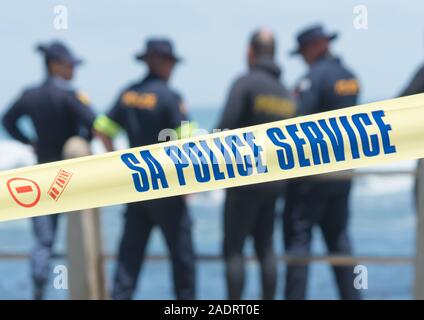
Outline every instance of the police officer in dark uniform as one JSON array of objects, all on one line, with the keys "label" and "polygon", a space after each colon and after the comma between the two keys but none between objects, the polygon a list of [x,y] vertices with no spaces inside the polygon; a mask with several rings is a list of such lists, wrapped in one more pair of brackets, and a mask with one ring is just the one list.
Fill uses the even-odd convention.
[{"label": "police officer in dark uniform", "polygon": [[[112,150],[111,138],[122,129],[126,131],[131,147],[137,147],[157,143],[160,134],[163,129],[175,129],[177,133],[183,130],[180,126],[188,121],[182,98],[168,86],[168,80],[175,65],[180,60],[174,54],[171,42],[165,39],[152,39],[147,42],[146,52],[135,57],[147,64],[149,71],[148,75],[142,80],[130,86],[120,94],[117,102],[107,115],[101,116],[96,119],[94,126],[108,150]],[[159,226],[164,235],[169,250],[172,263],[175,295],[177,299],[195,299],[195,259],[192,241],[191,228],[191,222],[188,214],[184,197],[178,196],[164,199],[131,203],[127,205],[124,230],[120,245],[112,296],[113,299],[131,299],[135,290],[146,247],[151,230],[155,226]]]},{"label": "police officer in dark uniform", "polygon": [[[44,55],[47,77],[42,84],[25,90],[5,114],[3,118],[3,125],[13,138],[25,144],[33,146],[39,163],[43,163],[61,160],[63,147],[66,141],[73,136],[80,135],[86,138],[90,138],[90,129],[94,120],[95,116],[89,107],[86,96],[73,90],[69,83],[74,74],[74,68],[81,63],[80,59],[76,58],[64,44],[59,42],[54,42],[44,45],[40,45],[36,48]],[[31,257],[31,267],[34,286],[34,299],[42,299],[44,294],[44,288],[48,280],[49,270],[49,263],[52,253],[52,248],[56,232],[58,214],[32,218],[33,228],[36,241]],[[33,123],[36,133],[36,140],[32,140],[21,131],[18,125],[18,120],[23,116],[28,116]]]},{"label": "police officer in dark uniform", "polygon": [[[351,254],[351,247],[348,235],[348,222],[349,216],[348,199],[352,181],[323,181],[310,177],[301,179],[292,180],[288,186],[287,199],[284,212],[284,241],[286,253],[293,256],[308,256],[310,252],[312,229],[316,224],[320,227],[329,252],[333,254]],[[309,67],[309,71],[301,80],[296,90],[299,106],[299,115],[306,115],[357,105],[359,87],[357,79],[344,65],[341,60],[330,53],[329,47],[330,41],[336,38],[337,34],[327,34],[320,24],[306,29],[297,36],[298,48],[291,53],[295,55],[300,54]],[[307,265],[289,265],[287,269],[285,295],[287,299],[305,299],[307,280]],[[341,299],[359,299],[359,292],[353,287],[354,275],[352,267],[334,266],[334,271]]]},{"label": "police officer in dark uniform", "polygon": [[[226,272],[228,295],[229,299],[241,299],[245,276],[243,250],[245,241],[249,236],[253,237],[255,250],[261,266],[262,292],[264,299],[273,299],[275,293],[276,279],[276,259],[273,247],[274,212],[276,200],[283,187],[281,182],[273,182],[258,185],[233,188],[227,190],[226,195],[224,213],[224,254],[226,265]],[[253,34],[250,40],[248,52],[248,59],[249,71],[235,81],[231,89],[219,126],[223,129],[232,129],[290,118],[295,115],[296,107],[288,91],[280,80],[281,70],[274,61],[275,45],[274,35],[266,29],[260,29]]]}]

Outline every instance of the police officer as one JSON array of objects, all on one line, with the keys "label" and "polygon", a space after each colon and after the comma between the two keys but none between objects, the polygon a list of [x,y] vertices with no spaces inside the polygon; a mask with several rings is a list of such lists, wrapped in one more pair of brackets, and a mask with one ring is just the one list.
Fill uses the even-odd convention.
[{"label": "police officer", "polygon": [[[226,274],[228,294],[229,299],[241,299],[245,276],[243,250],[245,241],[249,236],[253,237],[255,250],[261,266],[262,292],[264,299],[273,299],[275,293],[276,279],[276,259],[273,247],[274,212],[276,200],[282,189],[281,181],[259,185],[227,189],[224,212],[224,254],[226,265]],[[274,59],[275,51],[275,41],[274,36],[268,29],[260,29],[251,36],[247,57],[249,70],[246,74],[238,78],[232,86],[220,123],[219,128],[233,129],[292,117],[295,113],[295,105],[288,91],[280,80],[281,71]]]},{"label": "police officer", "polygon": [[[149,73],[144,79],[130,86],[120,94],[118,100],[108,114],[96,119],[94,126],[108,150],[112,150],[112,144],[111,140],[122,128],[126,131],[131,147],[137,147],[157,143],[162,130],[167,128],[174,129],[178,132],[182,131],[181,125],[186,123],[187,116],[181,96],[169,87],[168,82],[175,65],[180,59],[174,55],[172,43],[165,39],[152,39],[147,42],[146,52],[135,56],[139,60],[143,61],[148,65]],[[179,196],[164,199],[132,203],[128,204],[125,216],[125,224],[119,250],[118,260],[112,295],[112,299],[132,299],[150,233],[154,226],[159,226],[164,235],[170,254],[172,263],[175,295],[177,299],[195,299],[195,260],[192,241],[191,228],[191,222],[188,214],[184,197]]]},{"label": "police officer", "polygon": [[[62,159],[62,149],[66,141],[72,136],[79,135],[90,138],[90,129],[95,118],[94,114],[88,106],[88,100],[84,95],[73,90],[70,84],[74,74],[75,67],[81,63],[80,59],[76,58],[64,44],[59,42],[52,43],[39,45],[37,49],[44,57],[47,74],[45,81],[41,84],[25,90],[5,114],[3,118],[3,125],[13,138],[34,148],[39,163],[57,161]],[[31,269],[34,287],[34,299],[42,299],[44,295],[44,288],[48,280],[49,266],[56,231],[58,214],[32,218],[33,230],[36,241],[31,256]],[[23,116],[29,116],[34,126],[36,134],[36,140],[31,139],[22,132],[18,125],[18,120]]]},{"label": "police officer", "polygon": [[[351,254],[351,247],[348,235],[348,222],[349,216],[348,199],[351,185],[351,181],[321,181],[313,178],[295,179],[289,184],[286,204],[284,212],[284,241],[286,253],[293,256],[308,256],[310,252],[312,229],[316,224],[320,227],[329,252],[333,254]],[[296,90],[299,104],[299,114],[304,115],[317,113],[355,105],[357,101],[359,88],[358,81],[349,69],[345,67],[341,60],[331,54],[329,48],[330,42],[336,38],[337,34],[327,34],[320,24],[306,29],[297,36],[298,48],[291,53],[295,55],[301,55],[305,62],[309,66],[309,70],[299,83]],[[307,274],[307,265],[288,265],[286,273],[286,282],[285,295],[287,299],[304,299],[306,294]],[[334,271],[341,299],[359,299],[359,293],[353,286],[354,275],[352,266],[346,267],[334,266]]]}]

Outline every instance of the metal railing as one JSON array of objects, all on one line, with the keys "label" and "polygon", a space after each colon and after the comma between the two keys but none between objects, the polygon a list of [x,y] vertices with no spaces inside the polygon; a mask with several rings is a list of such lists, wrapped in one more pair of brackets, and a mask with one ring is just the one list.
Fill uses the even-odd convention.
[{"label": "metal railing", "polygon": [[[375,256],[371,255],[361,256],[333,255],[320,255],[297,257],[286,255],[281,255],[277,257],[279,261],[289,264],[327,263],[333,265],[343,266],[347,265],[368,264],[394,264],[398,265],[413,264],[415,263],[415,258],[407,256]],[[0,260],[28,260],[30,257],[28,253],[0,253]],[[223,260],[223,257],[219,255],[207,254],[198,254],[195,260],[202,262],[218,262]],[[168,255],[153,255],[146,256],[145,260],[149,262],[161,262],[170,260]],[[100,256],[103,261],[116,259],[116,255],[110,254],[103,254]],[[69,256],[64,253],[55,253],[52,258],[55,259],[65,259]],[[248,261],[257,261],[256,256],[248,256],[244,258]]]}]

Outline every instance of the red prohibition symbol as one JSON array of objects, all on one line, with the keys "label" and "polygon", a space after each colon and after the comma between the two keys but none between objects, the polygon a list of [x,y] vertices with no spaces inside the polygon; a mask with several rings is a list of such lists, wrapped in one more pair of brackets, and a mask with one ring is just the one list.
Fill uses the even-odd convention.
[{"label": "red prohibition symbol", "polygon": [[40,199],[41,193],[40,189],[37,183],[29,179],[21,178],[11,178],[7,183],[7,187],[12,197],[17,204],[23,207],[28,208],[34,207]]}]

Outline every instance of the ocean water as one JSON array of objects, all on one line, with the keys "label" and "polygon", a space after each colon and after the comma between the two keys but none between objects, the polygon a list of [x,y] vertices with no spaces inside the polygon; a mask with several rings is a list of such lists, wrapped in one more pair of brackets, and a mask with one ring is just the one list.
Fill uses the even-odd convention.
[{"label": "ocean water", "polygon": [[[355,180],[350,200],[351,214],[350,233],[352,237],[355,254],[360,255],[393,256],[411,257],[415,252],[415,232],[416,220],[412,195],[412,177],[388,176],[384,177],[368,176]],[[189,195],[189,209],[194,222],[194,235],[196,251],[200,254],[220,254],[222,243],[222,208],[224,192],[220,191]],[[388,265],[368,264],[368,289],[363,291],[364,299],[412,299],[414,269],[412,265]],[[173,299],[172,282],[169,263],[165,261],[146,262],[140,275],[135,299]],[[31,286],[28,260],[0,260],[0,299],[31,299]],[[32,244],[31,224],[27,219],[0,223],[0,253],[29,253]],[[226,299],[223,262],[198,262],[197,283],[198,295],[199,299]],[[331,268],[326,263],[315,263],[310,268],[310,280],[308,288],[308,299],[338,299]],[[121,232],[123,206],[102,208],[102,235],[104,252],[115,255]],[[30,150],[10,141],[0,128],[0,168],[4,169],[31,164],[33,160]],[[260,286],[257,262],[248,262],[247,267],[247,280],[244,298],[257,300],[260,296]],[[192,111],[192,118],[197,120],[202,128],[211,129],[216,122],[218,113],[215,109],[203,110]],[[167,254],[162,235],[156,229],[151,236],[147,254]],[[65,237],[66,215],[62,215],[55,250],[60,253],[66,252]],[[283,254],[281,224],[281,202],[275,230],[274,242],[278,254]],[[47,294],[47,299],[67,299],[69,291],[53,289],[53,271]],[[325,248],[319,230],[315,230],[313,248],[315,255],[325,254]],[[114,260],[107,260],[105,266],[108,287],[110,287],[115,265]],[[284,284],[284,265],[280,262],[277,298],[281,298]],[[412,168],[416,162],[408,161],[378,168],[391,169]],[[249,241],[245,247],[246,254],[253,254],[252,245]],[[55,259],[51,265],[66,264],[65,259]],[[125,140],[120,140],[120,146],[125,147]],[[99,149],[99,145],[94,145],[94,149]],[[23,125],[30,131],[28,125]]]}]

